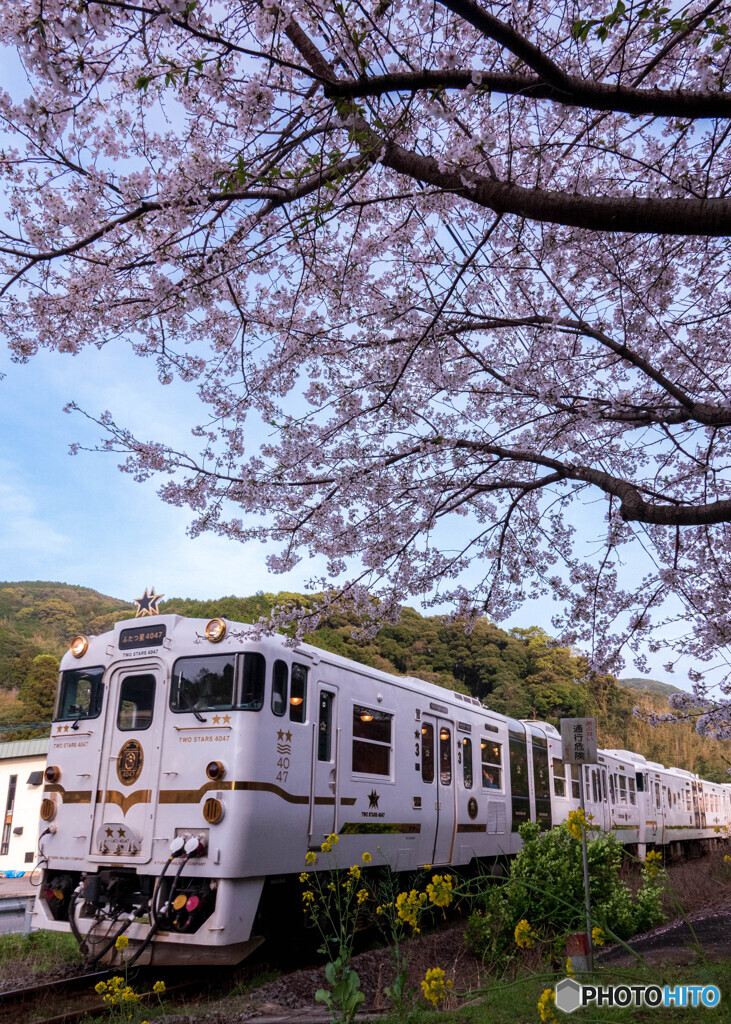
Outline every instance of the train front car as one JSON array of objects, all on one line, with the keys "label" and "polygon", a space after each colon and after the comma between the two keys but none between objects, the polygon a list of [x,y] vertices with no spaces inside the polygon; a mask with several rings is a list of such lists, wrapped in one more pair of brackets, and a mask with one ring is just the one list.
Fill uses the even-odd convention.
[{"label": "train front car", "polygon": [[226,815],[226,794],[235,778],[249,778],[258,755],[256,715],[246,714],[263,706],[264,656],[227,637],[224,620],[202,621],[164,615],[120,623],[111,632],[96,638],[78,638],[62,662],[56,713],[49,748],[39,846],[45,861],[36,921],[39,927],[73,931],[95,958],[113,958],[115,939],[124,933],[129,940],[128,955],[144,963],[236,963],[261,941],[250,937],[263,883],[262,876],[248,876],[240,854],[247,821]]}]

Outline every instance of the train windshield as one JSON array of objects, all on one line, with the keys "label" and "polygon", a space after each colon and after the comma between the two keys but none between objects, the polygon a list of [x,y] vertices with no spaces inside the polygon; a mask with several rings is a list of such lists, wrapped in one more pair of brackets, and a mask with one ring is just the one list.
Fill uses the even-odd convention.
[{"label": "train windshield", "polygon": [[234,703],[235,655],[211,655],[199,657],[178,659],[173,669],[170,703],[172,711],[183,712],[194,710],[222,710],[231,709]]},{"label": "train windshield", "polygon": [[66,670],[61,673],[61,679],[56,721],[98,717],[101,711],[103,698],[103,682],[104,668],[100,666],[90,668]]}]

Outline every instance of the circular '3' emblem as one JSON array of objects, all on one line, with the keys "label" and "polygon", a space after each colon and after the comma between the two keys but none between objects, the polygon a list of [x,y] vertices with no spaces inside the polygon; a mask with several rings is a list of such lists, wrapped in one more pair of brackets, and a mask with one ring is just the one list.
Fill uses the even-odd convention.
[{"label": "circular '3' emblem", "polygon": [[144,761],[144,756],[141,744],[136,739],[130,739],[121,747],[117,760],[117,773],[120,780],[124,785],[130,785],[136,781],[141,773]]}]

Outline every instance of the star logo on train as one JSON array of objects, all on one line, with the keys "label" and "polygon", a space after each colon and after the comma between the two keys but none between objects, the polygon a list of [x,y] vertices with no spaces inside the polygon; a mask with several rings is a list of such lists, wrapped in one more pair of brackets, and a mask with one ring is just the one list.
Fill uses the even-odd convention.
[{"label": "star logo on train", "polygon": [[280,742],[286,738],[287,743],[291,742],[292,733],[288,730],[286,733],[280,729],[277,733],[277,740]]},{"label": "star logo on train", "polygon": [[133,603],[137,606],[135,617],[150,616],[159,615],[159,610],[158,605],[164,594],[156,594],[154,587],[148,592],[147,587],[142,597],[138,599],[133,599]]},{"label": "star logo on train", "polygon": [[369,802],[369,808],[378,809],[379,796],[374,788],[368,796]]}]

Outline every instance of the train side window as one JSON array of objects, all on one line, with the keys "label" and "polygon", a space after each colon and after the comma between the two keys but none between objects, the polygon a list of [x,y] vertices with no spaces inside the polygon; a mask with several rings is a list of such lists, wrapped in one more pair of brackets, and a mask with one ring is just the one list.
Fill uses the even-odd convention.
[{"label": "train side window", "polygon": [[262,654],[255,652],[248,652],[243,655],[243,664],[241,672],[241,691],[239,705],[243,710],[258,711],[263,707],[266,671],[266,660]]},{"label": "train side window", "polygon": [[554,792],[555,796],[560,797],[565,797],[565,767],[563,762],[559,759],[553,758]]},{"label": "train side window", "polygon": [[103,700],[103,682],[104,668],[100,666],[81,669],[71,669],[62,672],[57,712],[55,721],[98,717],[101,711]]},{"label": "train side window", "polygon": [[685,789],[685,794],[686,810],[691,812],[692,807],[691,798],[691,794],[689,789]]},{"label": "train side window", "polygon": [[303,723],[306,718],[306,706],[308,670],[304,665],[297,663],[293,663],[291,671],[291,691],[289,703],[289,716],[291,722],[298,723]]},{"label": "train side window", "polygon": [[636,805],[635,779],[631,778],[628,778],[629,801],[631,805]]},{"label": "train side window", "polygon": [[580,795],[579,769],[578,765],[573,764],[570,766],[571,772],[571,781],[572,795],[573,799],[579,799]]},{"label": "train side window", "polygon": [[637,772],[635,776],[636,780],[636,784],[637,792],[644,792],[643,776],[641,772]]},{"label": "train side window", "polygon": [[481,742],[481,755],[482,789],[502,789],[502,744],[492,741],[489,737],[484,737]]},{"label": "train side window", "polygon": [[319,707],[318,738],[318,760],[326,762],[331,761],[332,735],[332,713],[334,697],[334,693],[322,690],[320,694]]},{"label": "train side window", "polygon": [[658,782],[655,782],[655,799],[656,807],[660,809],[662,805],[661,802],[660,786]]},{"label": "train side window", "polygon": [[463,738],[462,743],[463,775],[463,784],[465,789],[472,789],[473,785],[473,771],[472,748],[472,740],[469,738]]},{"label": "train side window", "polygon": [[613,804],[617,802],[616,796],[615,785],[615,778],[613,773],[609,773],[609,781],[610,799]]},{"label": "train side window", "polygon": [[390,776],[391,768],[392,714],[360,705],[353,705],[353,729],[352,772],[373,775]]},{"label": "train side window", "polygon": [[435,777],[434,768],[434,729],[432,723],[423,723],[421,730],[421,763],[422,781],[426,783],[432,783]]},{"label": "train side window", "polygon": [[592,783],[592,790],[593,802],[597,804],[601,803],[601,798],[599,788],[598,773],[596,769],[592,769],[591,773]]},{"label": "train side window", "polygon": [[177,659],[173,666],[170,696],[170,709],[176,713],[186,713],[206,711],[228,710],[234,707],[235,654],[222,654]]},{"label": "train side window", "polygon": [[285,661],[279,660],[275,660],[273,668],[271,706],[274,714],[279,717],[284,716],[287,704],[288,682],[288,667]]},{"label": "train side window", "polygon": [[618,780],[619,784],[619,795],[620,803],[625,804],[627,803],[626,778],[622,775],[620,775]]},{"label": "train side window", "polygon": [[156,682],[154,674],[147,674],[131,675],[124,678],[121,683],[117,719],[117,728],[121,731],[140,731],[149,728],[152,723]]}]

